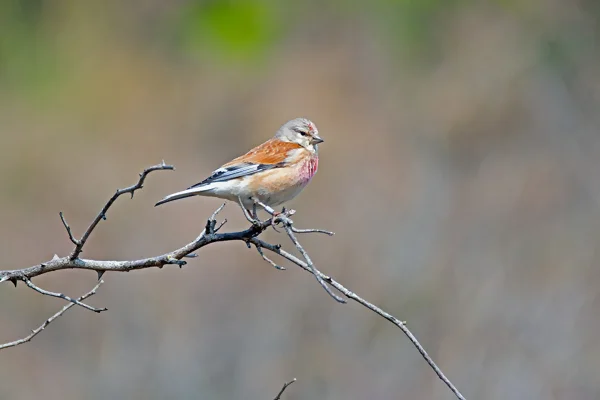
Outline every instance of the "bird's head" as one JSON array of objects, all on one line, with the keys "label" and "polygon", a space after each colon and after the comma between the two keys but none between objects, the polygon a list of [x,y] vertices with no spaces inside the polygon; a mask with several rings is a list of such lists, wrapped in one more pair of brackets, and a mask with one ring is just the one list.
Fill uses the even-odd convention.
[{"label": "bird's head", "polygon": [[316,125],[311,121],[305,118],[297,118],[287,122],[280,127],[276,134],[276,137],[283,141],[296,143],[302,146],[312,152],[316,152],[318,148],[317,145],[325,141],[320,136]]}]

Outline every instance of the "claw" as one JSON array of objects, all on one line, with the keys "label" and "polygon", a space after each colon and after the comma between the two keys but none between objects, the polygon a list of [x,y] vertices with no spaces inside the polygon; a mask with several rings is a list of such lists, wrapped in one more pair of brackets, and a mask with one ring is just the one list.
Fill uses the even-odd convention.
[{"label": "claw", "polygon": [[283,212],[285,212],[285,208],[284,208],[282,212],[278,212],[274,212],[271,218],[271,225],[276,232],[281,233],[277,228],[276,225],[281,222],[276,220],[282,213]]}]

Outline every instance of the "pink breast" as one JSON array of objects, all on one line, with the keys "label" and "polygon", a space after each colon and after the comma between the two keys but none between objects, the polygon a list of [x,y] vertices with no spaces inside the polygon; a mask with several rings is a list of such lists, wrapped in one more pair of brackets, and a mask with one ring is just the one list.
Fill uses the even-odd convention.
[{"label": "pink breast", "polygon": [[306,161],[302,167],[301,175],[300,178],[303,184],[305,184],[309,182],[316,173],[318,168],[318,157],[311,157],[310,159]]}]

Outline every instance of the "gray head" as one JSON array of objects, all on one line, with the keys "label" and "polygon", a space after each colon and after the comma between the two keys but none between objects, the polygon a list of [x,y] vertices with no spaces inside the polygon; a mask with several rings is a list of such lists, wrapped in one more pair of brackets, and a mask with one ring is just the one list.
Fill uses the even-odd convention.
[{"label": "gray head", "polygon": [[283,141],[296,143],[313,152],[317,152],[317,145],[324,141],[319,135],[315,124],[311,121],[305,118],[297,118],[287,122],[280,127],[275,136],[276,137]]}]

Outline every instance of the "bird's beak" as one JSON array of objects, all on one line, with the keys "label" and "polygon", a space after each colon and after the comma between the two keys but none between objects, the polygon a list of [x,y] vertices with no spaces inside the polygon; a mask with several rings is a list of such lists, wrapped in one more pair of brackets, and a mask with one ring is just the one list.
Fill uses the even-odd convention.
[{"label": "bird's beak", "polygon": [[316,135],[314,136],[313,136],[310,142],[310,143],[314,145],[317,144],[324,142],[324,140],[320,137]]}]

